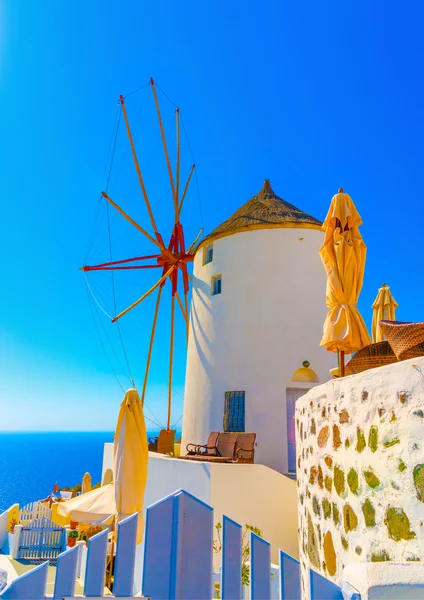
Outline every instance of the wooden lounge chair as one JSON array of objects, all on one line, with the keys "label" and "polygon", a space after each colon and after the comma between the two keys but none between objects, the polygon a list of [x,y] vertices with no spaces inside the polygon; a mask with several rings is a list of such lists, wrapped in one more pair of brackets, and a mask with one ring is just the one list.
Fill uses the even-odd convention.
[{"label": "wooden lounge chair", "polygon": [[217,449],[215,455],[197,454],[199,455],[187,455],[181,458],[189,460],[211,462],[233,462],[237,441],[238,433],[219,433],[215,448]]},{"label": "wooden lounge chair", "polygon": [[153,452],[157,452],[157,446],[158,436],[154,436],[156,437],[152,437],[148,438],[148,450]]},{"label": "wooden lounge chair", "polygon": [[211,432],[208,439],[207,444],[203,445],[198,445],[191,443],[186,446],[186,450],[188,455],[200,455],[217,456],[217,443],[220,433],[218,432]]},{"label": "wooden lounge chair", "polygon": [[[242,463],[253,464],[254,460],[256,433],[245,432],[239,433],[224,433],[212,432],[209,437],[208,444],[203,446],[191,444],[187,446],[187,451],[193,453],[179,458],[191,460],[217,463],[228,462],[242,464]],[[212,436],[217,436],[217,440],[215,446],[209,445]],[[207,450],[202,452],[202,448]],[[199,452],[194,454],[197,449]]]},{"label": "wooden lounge chair", "polygon": [[174,454],[174,445],[176,430],[168,430],[164,429],[160,431],[159,436],[157,442],[157,452],[161,454]]},{"label": "wooden lounge chair", "polygon": [[237,437],[234,460],[233,462],[239,463],[243,463],[254,464],[254,459],[255,447],[256,433],[247,433],[243,432],[238,434]]}]

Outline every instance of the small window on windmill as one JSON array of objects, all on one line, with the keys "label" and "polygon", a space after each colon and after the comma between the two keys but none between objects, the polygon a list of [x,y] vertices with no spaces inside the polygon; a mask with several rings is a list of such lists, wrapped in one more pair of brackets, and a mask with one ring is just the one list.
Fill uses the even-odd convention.
[{"label": "small window on windmill", "polygon": [[224,419],[223,424],[224,432],[245,432],[245,391],[228,391],[225,395]]},{"label": "small window on windmill", "polygon": [[211,282],[211,295],[214,295],[221,294],[222,288],[222,279],[221,275],[216,275],[212,277]]},{"label": "small window on windmill", "polygon": [[213,244],[209,244],[211,245],[207,245],[204,249],[203,261],[203,265],[206,265],[212,262],[213,260]]}]

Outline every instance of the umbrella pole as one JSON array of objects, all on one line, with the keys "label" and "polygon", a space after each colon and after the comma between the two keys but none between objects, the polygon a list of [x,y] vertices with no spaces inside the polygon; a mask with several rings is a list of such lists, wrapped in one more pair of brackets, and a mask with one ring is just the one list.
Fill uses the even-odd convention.
[{"label": "umbrella pole", "polygon": [[172,392],[173,366],[174,337],[174,323],[175,295],[172,295],[171,304],[171,327],[170,350],[170,359],[169,374],[168,397],[168,407],[167,426],[167,430],[170,431],[171,421]]},{"label": "umbrella pole", "polygon": [[340,351],[340,376],[343,377],[345,376],[345,353],[344,351]]}]

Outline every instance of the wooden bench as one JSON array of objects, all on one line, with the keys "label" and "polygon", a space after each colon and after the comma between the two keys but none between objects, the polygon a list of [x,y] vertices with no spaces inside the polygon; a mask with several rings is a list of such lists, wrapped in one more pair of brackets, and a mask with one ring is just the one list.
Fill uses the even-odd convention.
[{"label": "wooden bench", "polygon": [[208,443],[204,445],[188,444],[187,449],[188,455],[179,457],[182,459],[207,462],[213,462],[220,463],[224,462],[231,463],[254,463],[254,458],[256,434],[243,432],[238,433],[234,432],[212,432],[209,437]]},{"label": "wooden bench", "polygon": [[238,433],[235,454],[234,458],[234,462],[241,463],[254,464],[254,459],[256,440],[256,433],[250,432],[244,432],[242,433]]},{"label": "wooden bench", "polygon": [[185,447],[188,455],[198,455],[217,456],[217,444],[220,433],[218,432],[211,432],[209,436],[207,444],[203,445],[189,444]]},{"label": "wooden bench", "polygon": [[162,429],[157,437],[149,439],[148,450],[162,454],[174,454],[174,444],[175,440],[176,430],[170,430]]}]

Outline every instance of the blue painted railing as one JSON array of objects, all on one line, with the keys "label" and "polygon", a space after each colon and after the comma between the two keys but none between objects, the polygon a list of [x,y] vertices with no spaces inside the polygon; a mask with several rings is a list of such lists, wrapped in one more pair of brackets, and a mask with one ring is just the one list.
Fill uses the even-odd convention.
[{"label": "blue painted railing", "polygon": [[242,538],[242,527],[237,523],[225,516],[224,515],[223,520],[222,562],[221,600],[231,600],[242,597]]},{"label": "blue painted railing", "polygon": [[53,563],[62,552],[66,550],[66,529],[56,525],[47,518],[43,517],[39,519],[31,522],[24,526],[17,526],[14,534],[20,537],[17,541],[18,550],[17,559],[40,560],[47,560]]},{"label": "blue painted railing", "polygon": [[[143,595],[154,600],[210,600],[214,597],[213,582],[213,509],[188,493],[180,490],[147,508],[142,585]],[[242,527],[224,515],[223,522],[222,559],[220,593],[222,600],[239,599],[243,597],[241,575]],[[137,515],[133,515],[118,525],[113,592],[115,598],[133,597],[136,556]],[[271,598],[271,569],[270,544],[251,532],[250,543],[250,600],[265,600]],[[103,598],[105,590],[105,572],[108,546],[106,530],[89,539],[84,581],[79,583],[84,586],[84,597]],[[11,582],[0,594],[0,599],[46,599],[47,562]],[[82,546],[77,546],[62,553],[58,558],[53,598],[74,598]],[[279,592],[281,600],[301,600],[300,564],[296,559],[280,551],[279,570]],[[343,596],[340,588],[317,573],[310,571],[310,600],[342,600]]]}]

